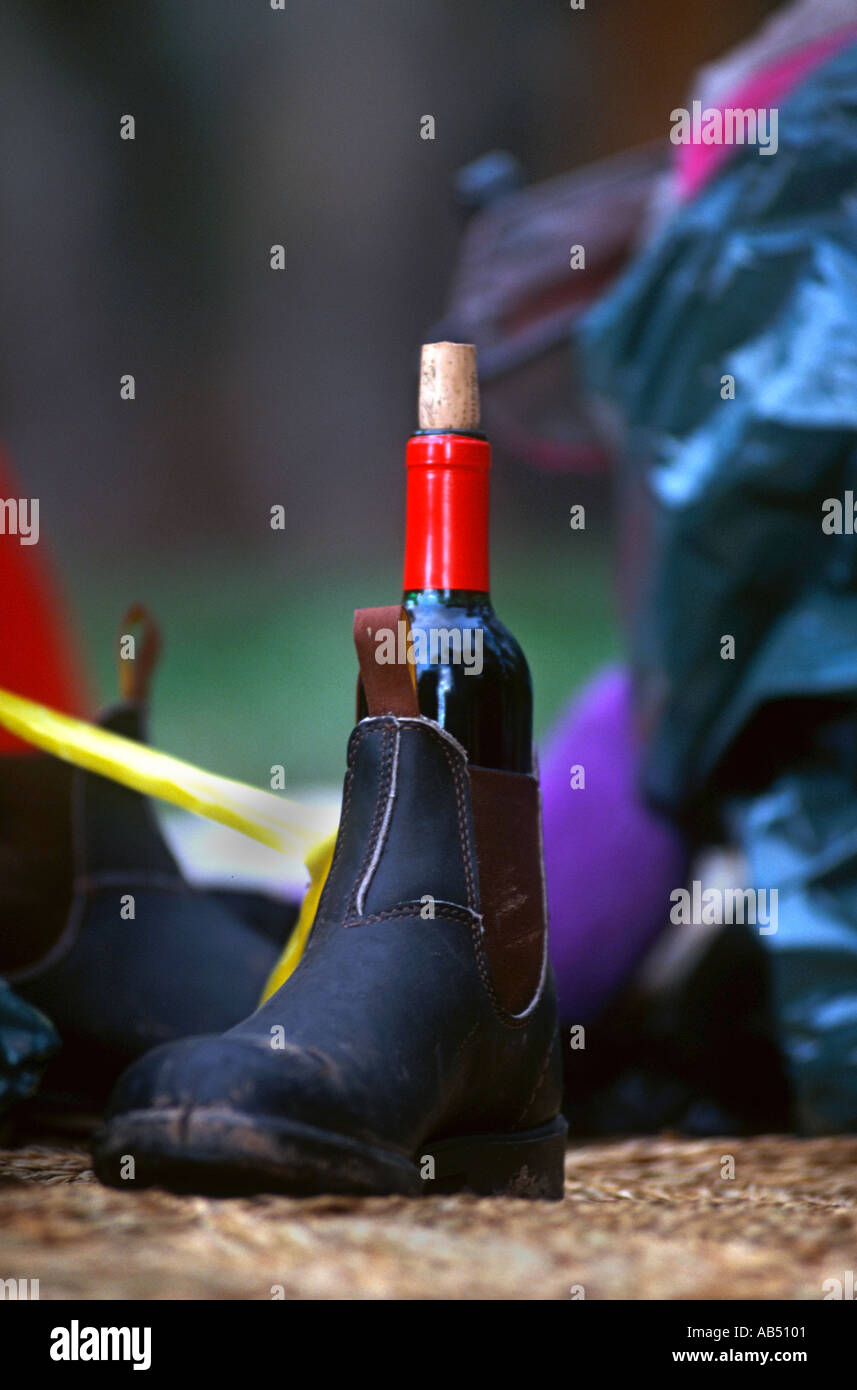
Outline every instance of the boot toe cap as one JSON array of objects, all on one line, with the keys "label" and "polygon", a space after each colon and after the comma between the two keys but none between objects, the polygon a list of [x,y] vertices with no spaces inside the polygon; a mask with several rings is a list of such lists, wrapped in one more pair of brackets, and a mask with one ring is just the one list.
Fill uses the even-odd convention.
[{"label": "boot toe cap", "polygon": [[156,1047],[135,1062],[122,1074],[113,1091],[106,1113],[107,1120],[134,1111],[161,1111],[194,1107],[222,1107],[238,1110],[257,1108],[263,1093],[270,1089],[269,1060],[263,1049],[225,1037],[212,1035],[185,1039]]}]

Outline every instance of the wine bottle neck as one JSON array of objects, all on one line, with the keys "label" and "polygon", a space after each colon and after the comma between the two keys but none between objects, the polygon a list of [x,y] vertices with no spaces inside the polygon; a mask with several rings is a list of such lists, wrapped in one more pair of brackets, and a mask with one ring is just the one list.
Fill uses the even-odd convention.
[{"label": "wine bottle neck", "polygon": [[406,538],[403,586],[405,593],[430,590],[444,592],[463,591],[488,595],[490,586],[489,563],[489,499],[490,447],[486,439],[476,435],[431,432],[412,436],[407,447],[408,472]]},{"label": "wine bottle neck", "polygon": [[425,607],[431,607],[464,610],[471,613],[493,614],[493,608],[490,594],[486,591],[452,590],[428,588],[403,591],[402,602],[405,607],[413,610]]}]

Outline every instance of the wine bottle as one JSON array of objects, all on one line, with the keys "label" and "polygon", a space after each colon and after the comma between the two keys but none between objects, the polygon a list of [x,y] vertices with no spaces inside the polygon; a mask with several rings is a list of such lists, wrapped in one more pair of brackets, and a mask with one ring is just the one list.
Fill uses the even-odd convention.
[{"label": "wine bottle", "polygon": [[408,441],[406,459],[408,476],[403,605],[409,613],[420,712],[440,724],[462,744],[474,765],[529,773],[532,767],[532,688],[528,665],[519,644],[494,612],[490,595],[489,562],[489,509],[490,445],[479,429],[479,402],[475,348],[467,344],[440,343],[423,346],[420,379],[419,428]]}]

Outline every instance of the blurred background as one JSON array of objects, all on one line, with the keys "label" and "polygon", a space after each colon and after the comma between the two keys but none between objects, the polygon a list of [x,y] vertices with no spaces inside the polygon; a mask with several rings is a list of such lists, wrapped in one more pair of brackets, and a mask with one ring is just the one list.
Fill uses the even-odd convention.
[{"label": "blurred background", "polygon": [[[401,587],[405,440],[414,425],[418,346],[443,314],[462,236],[463,215],[451,196],[455,171],[491,148],[511,151],[534,183],[668,133],[670,109],[683,103],[691,72],[747,35],[774,5],[756,0],[591,0],[583,12],[557,0],[288,0],[282,12],[263,0],[5,0],[0,12],[0,296],[0,431],[27,495],[40,497],[42,540],[51,550],[102,700],[114,695],[113,639],[125,603],[140,598],[159,614],[168,641],[155,704],[154,743],[215,770],[264,785],[273,762],[285,765],[288,786],[339,782],[355,695],[350,613],[356,605],[394,601]],[[535,684],[537,732],[542,732],[587,674],[619,651],[610,564],[609,471],[588,478],[535,468],[525,449],[495,454],[493,544],[494,603],[529,655]],[[569,507],[587,505],[587,532],[569,532]],[[123,373],[136,376],[136,401],[119,399]],[[286,530],[270,530],[270,507],[285,506]],[[135,117],[136,140],[120,140],[120,117]],[[285,246],[285,271],[270,269],[271,245]],[[435,140],[420,139],[420,120],[435,117]],[[571,232],[556,245],[566,262]]]}]

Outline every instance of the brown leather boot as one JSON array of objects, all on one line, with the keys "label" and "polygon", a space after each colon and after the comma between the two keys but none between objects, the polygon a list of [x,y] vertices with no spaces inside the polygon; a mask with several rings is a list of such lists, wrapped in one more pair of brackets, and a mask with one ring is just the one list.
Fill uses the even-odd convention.
[{"label": "brown leather boot", "polygon": [[548,960],[538,778],[470,766],[464,750],[445,730],[419,714],[412,682],[405,667],[376,665],[366,631],[395,624],[399,609],[360,612],[354,629],[369,711],[350,736],[342,815],[334,856],[305,955],[292,977],[252,1016],[221,1036],[190,1039],[157,1049],[134,1065],[119,1082],[94,1148],[97,1173],[121,1186],[132,1156],[136,1181],[199,1191],[283,1190],[288,1192],[429,1193],[458,1189],[532,1197],[561,1198],[566,1124],[560,1115],[561,1071],[553,980]]}]

